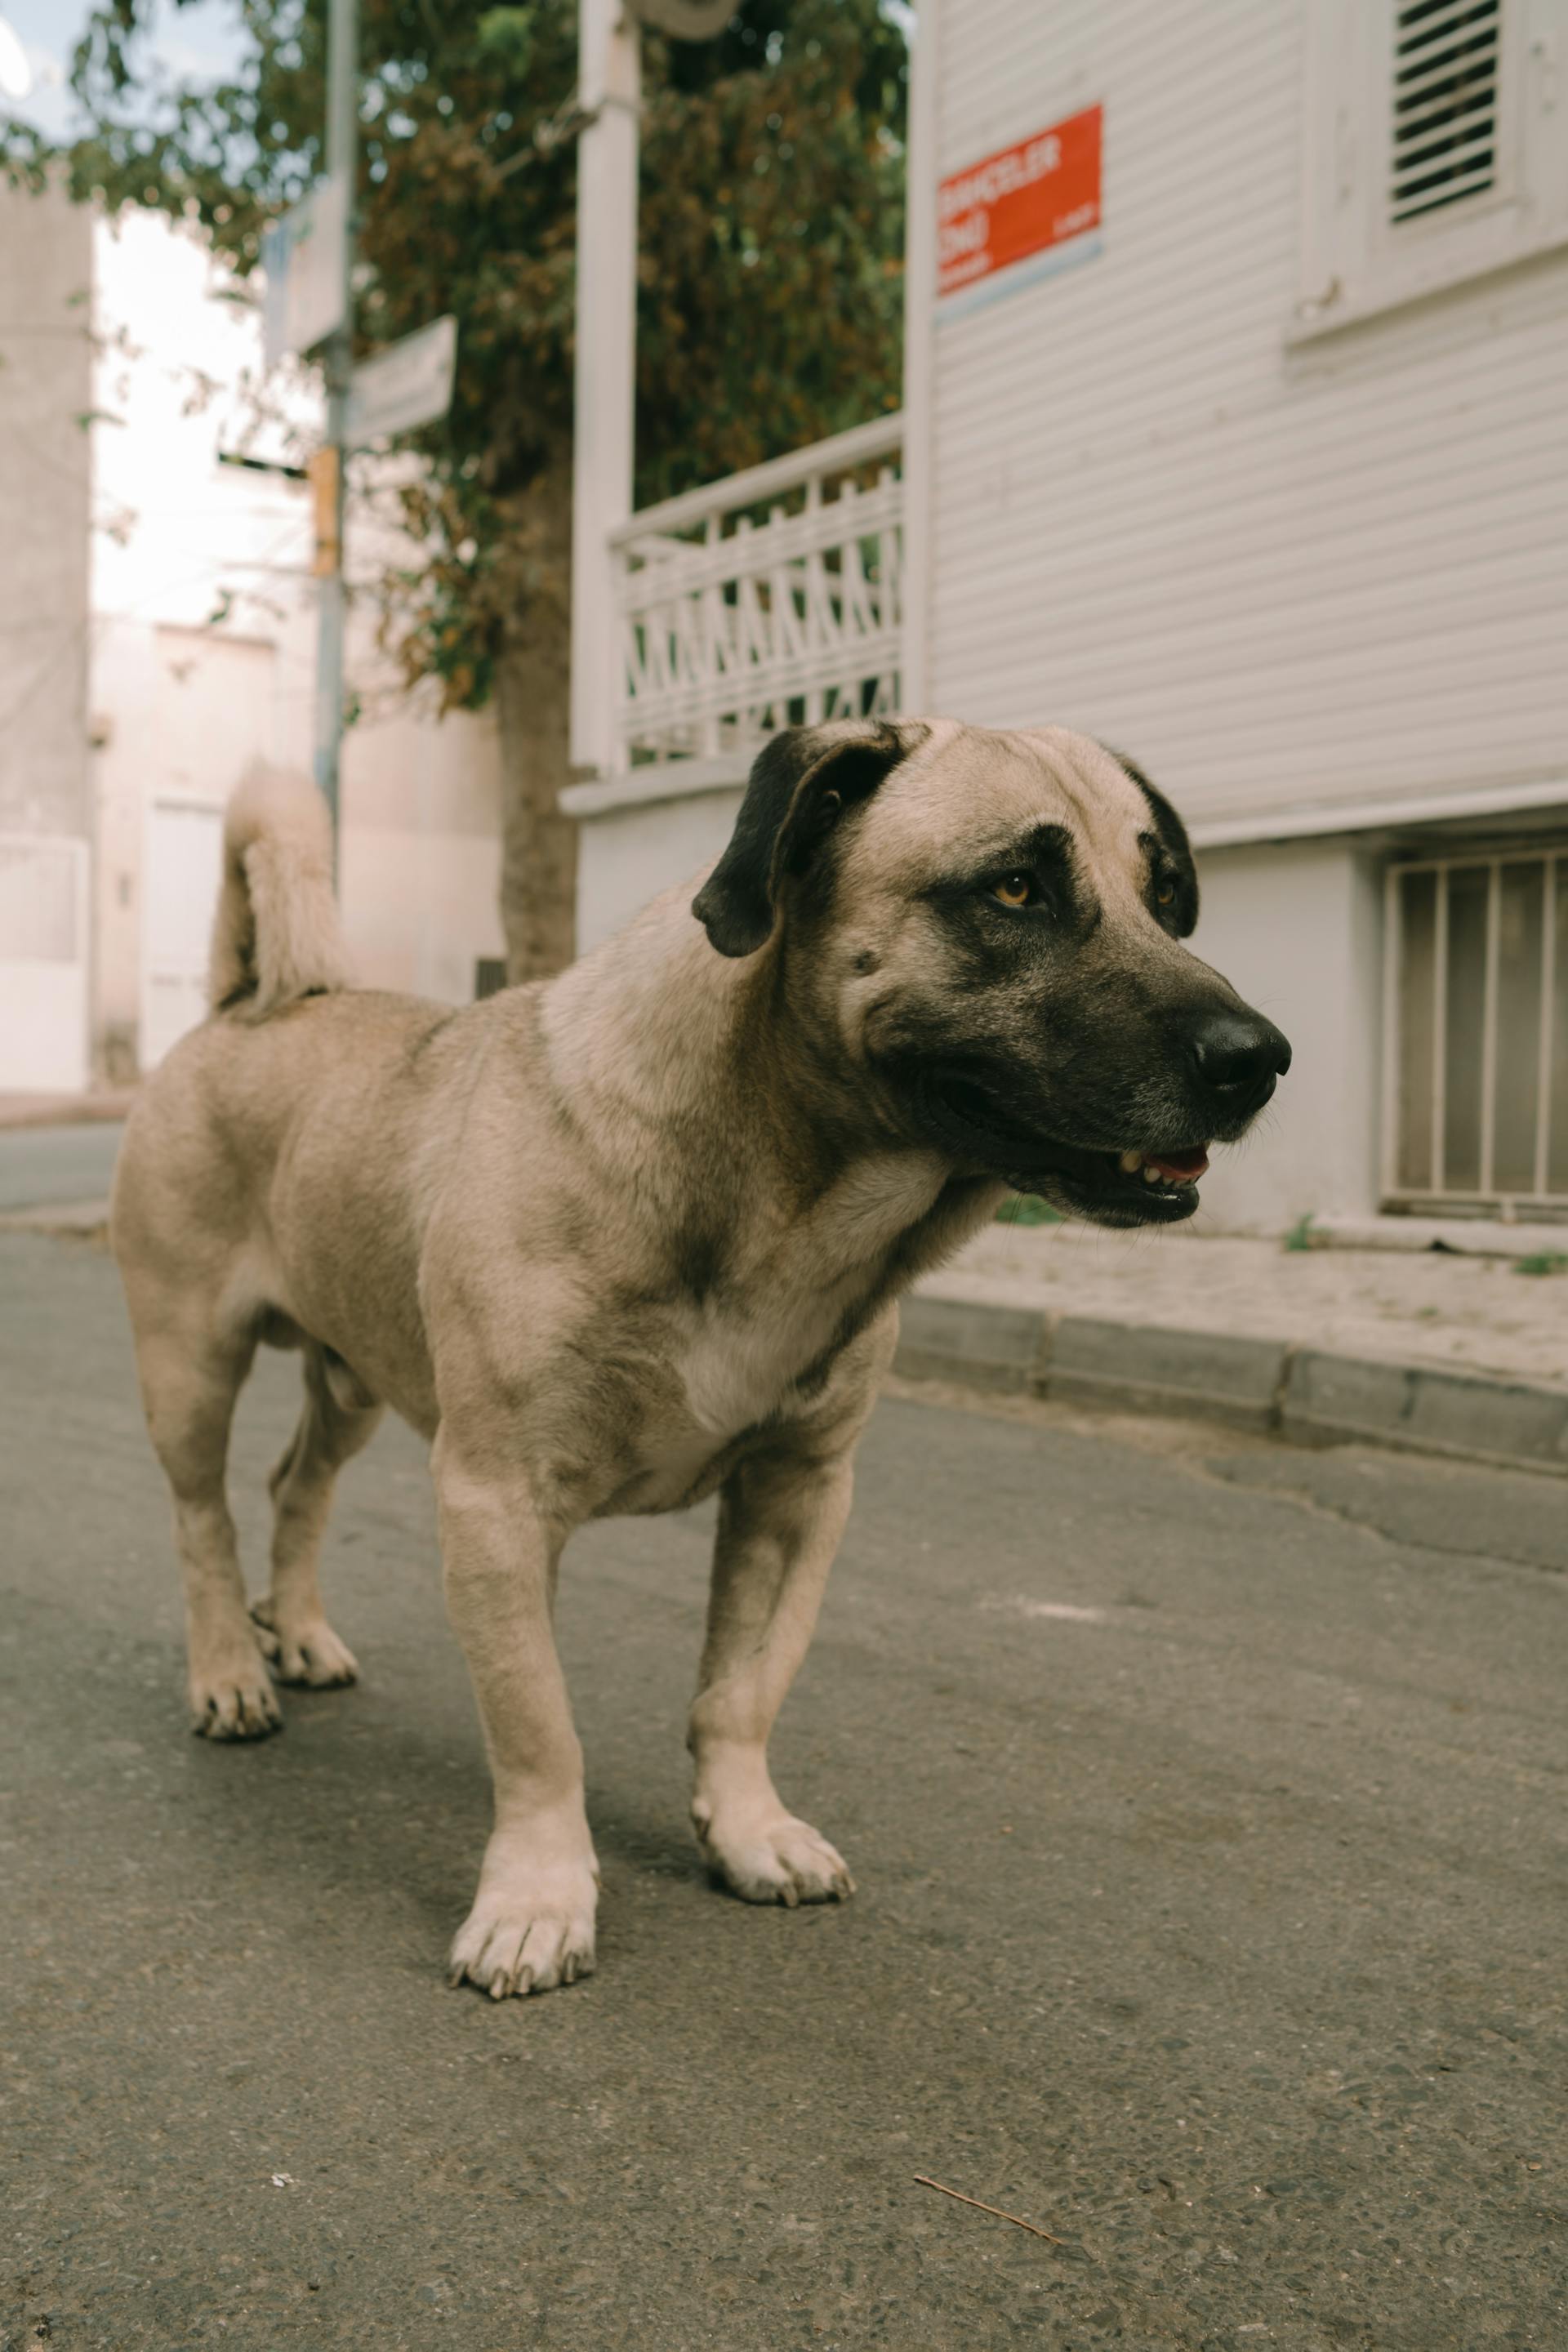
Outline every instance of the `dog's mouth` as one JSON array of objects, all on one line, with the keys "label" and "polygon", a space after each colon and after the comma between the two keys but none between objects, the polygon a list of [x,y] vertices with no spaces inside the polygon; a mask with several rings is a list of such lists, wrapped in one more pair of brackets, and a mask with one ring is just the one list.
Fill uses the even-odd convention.
[{"label": "dog's mouth", "polygon": [[928,1076],[921,1090],[925,1122],[948,1151],[1021,1192],[1033,1192],[1072,1213],[1111,1226],[1178,1222],[1191,1215],[1199,1204],[1198,1183],[1209,1166],[1208,1139],[1110,1150],[1076,1144],[1044,1135],[1017,1118],[979,1081],[953,1073]]}]

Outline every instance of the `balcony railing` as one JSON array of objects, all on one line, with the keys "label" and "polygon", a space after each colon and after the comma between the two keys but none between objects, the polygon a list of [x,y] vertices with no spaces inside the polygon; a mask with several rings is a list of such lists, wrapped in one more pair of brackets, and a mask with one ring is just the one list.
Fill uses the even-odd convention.
[{"label": "balcony railing", "polygon": [[612,536],[616,614],[623,652],[616,740],[616,767],[692,761],[743,764],[766,736],[789,724],[894,711],[899,701],[901,621],[902,417],[892,415],[645,509]]}]

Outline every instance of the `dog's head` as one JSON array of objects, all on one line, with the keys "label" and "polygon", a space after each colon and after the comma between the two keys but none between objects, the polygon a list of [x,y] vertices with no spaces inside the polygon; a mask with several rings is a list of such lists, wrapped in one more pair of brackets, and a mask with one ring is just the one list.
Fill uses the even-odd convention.
[{"label": "dog's head", "polygon": [[1196,923],[1197,885],[1186,835],[1174,811],[1130,761],[1065,730],[996,732],[942,722],[838,722],[780,735],[758,757],[730,843],[692,908],[721,955],[745,959],[773,942],[790,1017],[836,1076],[861,1091],[868,1119],[883,1133],[940,1148],[961,1172],[988,1174],[1107,1225],[1174,1222],[1193,1213],[1210,1141],[1238,1139],[1270,1097],[1291,1056],[1286,1038],[1182,944]]}]

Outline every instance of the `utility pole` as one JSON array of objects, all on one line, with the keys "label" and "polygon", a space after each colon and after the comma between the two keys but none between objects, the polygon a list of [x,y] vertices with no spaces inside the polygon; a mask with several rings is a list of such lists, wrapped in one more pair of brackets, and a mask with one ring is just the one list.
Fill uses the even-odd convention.
[{"label": "utility pole", "polygon": [[579,141],[576,264],[570,758],[582,775],[602,774],[616,763],[620,643],[609,532],[627,521],[632,511],[641,31],[623,0],[580,0],[579,100],[587,122]]},{"label": "utility pole", "polygon": [[636,332],[642,23],[682,42],[716,39],[731,18],[734,0],[579,0],[578,160],[569,760],[579,781],[611,772],[622,755],[617,731],[623,658],[612,534],[630,520],[633,509],[636,401]]},{"label": "utility pole", "polygon": [[340,755],[343,726],[346,595],[344,571],[345,462],[352,370],[352,326],[359,89],[359,0],[329,0],[326,148],[328,179],[341,179],[346,196],[342,217],[344,317],[324,346],[327,405],[326,440],[316,462],[319,603],[314,778],[331,814],[334,841],[340,829]]}]

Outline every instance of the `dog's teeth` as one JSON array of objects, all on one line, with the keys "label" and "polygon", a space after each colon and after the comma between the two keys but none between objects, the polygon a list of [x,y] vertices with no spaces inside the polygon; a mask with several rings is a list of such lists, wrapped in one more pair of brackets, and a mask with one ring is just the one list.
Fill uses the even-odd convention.
[{"label": "dog's teeth", "polygon": [[1130,1150],[1121,1153],[1119,1163],[1121,1171],[1129,1174],[1135,1173],[1143,1164],[1143,1156],[1141,1152]]},{"label": "dog's teeth", "polygon": [[1144,1181],[1146,1184],[1158,1184],[1161,1181],[1160,1171],[1153,1165],[1144,1165],[1142,1171]]}]

